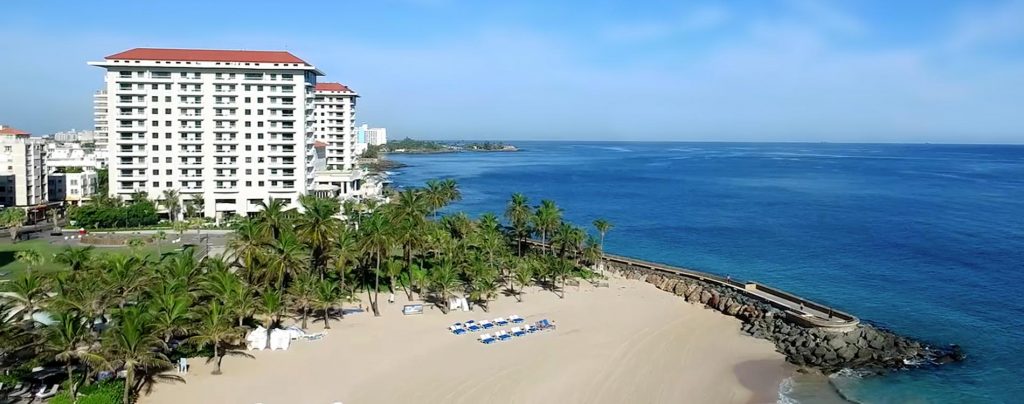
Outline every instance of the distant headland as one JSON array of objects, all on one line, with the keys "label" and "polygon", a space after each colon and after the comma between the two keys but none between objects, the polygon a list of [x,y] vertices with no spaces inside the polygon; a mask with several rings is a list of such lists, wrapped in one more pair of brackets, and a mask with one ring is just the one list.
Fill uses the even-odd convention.
[{"label": "distant headland", "polygon": [[515,146],[501,142],[484,141],[482,142],[467,142],[463,141],[453,142],[449,142],[422,140],[417,140],[409,138],[405,138],[404,140],[392,141],[385,144],[372,146],[364,153],[363,157],[374,158],[380,153],[407,153],[411,154],[426,153],[474,152],[509,152],[520,151]]}]

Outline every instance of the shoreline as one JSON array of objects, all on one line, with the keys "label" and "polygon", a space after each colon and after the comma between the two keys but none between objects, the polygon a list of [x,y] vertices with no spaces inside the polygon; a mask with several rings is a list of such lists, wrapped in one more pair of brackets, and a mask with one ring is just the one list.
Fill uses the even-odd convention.
[{"label": "shoreline", "polygon": [[[383,304],[384,313],[378,319],[367,313],[347,315],[345,320],[333,321],[325,339],[313,342],[295,342],[288,351],[249,351],[256,359],[230,357],[224,360],[223,375],[213,376],[204,358],[194,358],[185,384],[157,384],[151,394],[140,398],[140,403],[211,402],[263,403],[306,402],[582,402],[777,402],[782,382],[796,373],[770,342],[742,335],[740,321],[667,294],[647,283],[610,274],[607,287],[595,287],[588,283],[568,287],[564,300],[547,290],[532,287],[519,304],[514,297],[500,296],[485,314],[478,306],[472,312],[444,315],[437,309],[426,309],[422,316],[402,316],[400,310],[406,296],[399,291],[396,304]],[[476,334],[453,336],[444,328],[453,322],[507,316],[515,312],[531,322],[546,318],[556,321],[559,329],[486,346],[475,340]],[[323,322],[310,323],[309,333],[321,330]]]}]

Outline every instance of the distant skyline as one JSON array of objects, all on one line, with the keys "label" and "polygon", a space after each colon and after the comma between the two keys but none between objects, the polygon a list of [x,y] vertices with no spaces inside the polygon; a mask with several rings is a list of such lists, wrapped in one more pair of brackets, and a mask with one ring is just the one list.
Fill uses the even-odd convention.
[{"label": "distant skyline", "polygon": [[814,1],[810,0],[645,2],[388,0],[305,3],[300,11],[279,2],[251,1],[242,2],[181,0],[173,3],[96,1],[84,3],[3,2],[0,49],[5,61],[0,67],[0,122],[38,135],[71,129],[92,129],[92,94],[103,86],[102,70],[85,64],[133,47],[288,50],[328,74],[322,80],[343,82],[360,94],[356,123],[387,127],[391,138],[529,140],[748,141],[984,143],[1024,143],[1024,0],[976,1]]}]

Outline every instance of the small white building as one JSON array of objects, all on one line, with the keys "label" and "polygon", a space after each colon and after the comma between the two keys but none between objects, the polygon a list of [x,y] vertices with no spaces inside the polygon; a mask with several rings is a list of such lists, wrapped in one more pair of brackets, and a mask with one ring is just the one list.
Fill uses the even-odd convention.
[{"label": "small white building", "polygon": [[48,202],[46,176],[46,153],[44,140],[31,137],[29,133],[8,126],[0,125],[0,206],[19,206],[26,207],[46,204]]},{"label": "small white building", "polygon": [[75,173],[52,173],[47,176],[49,200],[52,202],[63,202],[70,205],[78,205],[85,201],[90,200],[91,196],[97,192],[98,186],[97,174],[94,172],[79,172]]},{"label": "small white building", "polygon": [[387,132],[386,128],[370,128],[366,123],[357,128],[356,132],[357,134],[357,141],[360,143],[364,143],[368,145],[382,145],[387,143]]}]

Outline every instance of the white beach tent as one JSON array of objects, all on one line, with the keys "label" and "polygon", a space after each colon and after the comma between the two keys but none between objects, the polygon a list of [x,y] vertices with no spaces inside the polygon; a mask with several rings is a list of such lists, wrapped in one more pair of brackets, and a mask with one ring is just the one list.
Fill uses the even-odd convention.
[{"label": "white beach tent", "polygon": [[246,338],[248,350],[252,350],[257,349],[262,350],[267,348],[267,330],[261,326],[257,326],[257,328],[253,330],[248,334]]},{"label": "white beach tent", "polygon": [[275,329],[271,331],[270,338],[270,349],[273,350],[281,349],[282,350],[287,350],[289,346],[291,339],[290,333],[288,331],[281,329]]},{"label": "white beach tent", "polygon": [[469,308],[467,299],[463,298],[461,298],[461,307],[462,311],[467,312],[469,311]]},{"label": "white beach tent", "polygon": [[296,326],[291,326],[285,330],[288,334],[291,340],[295,340],[307,334],[306,332],[300,328]]}]

